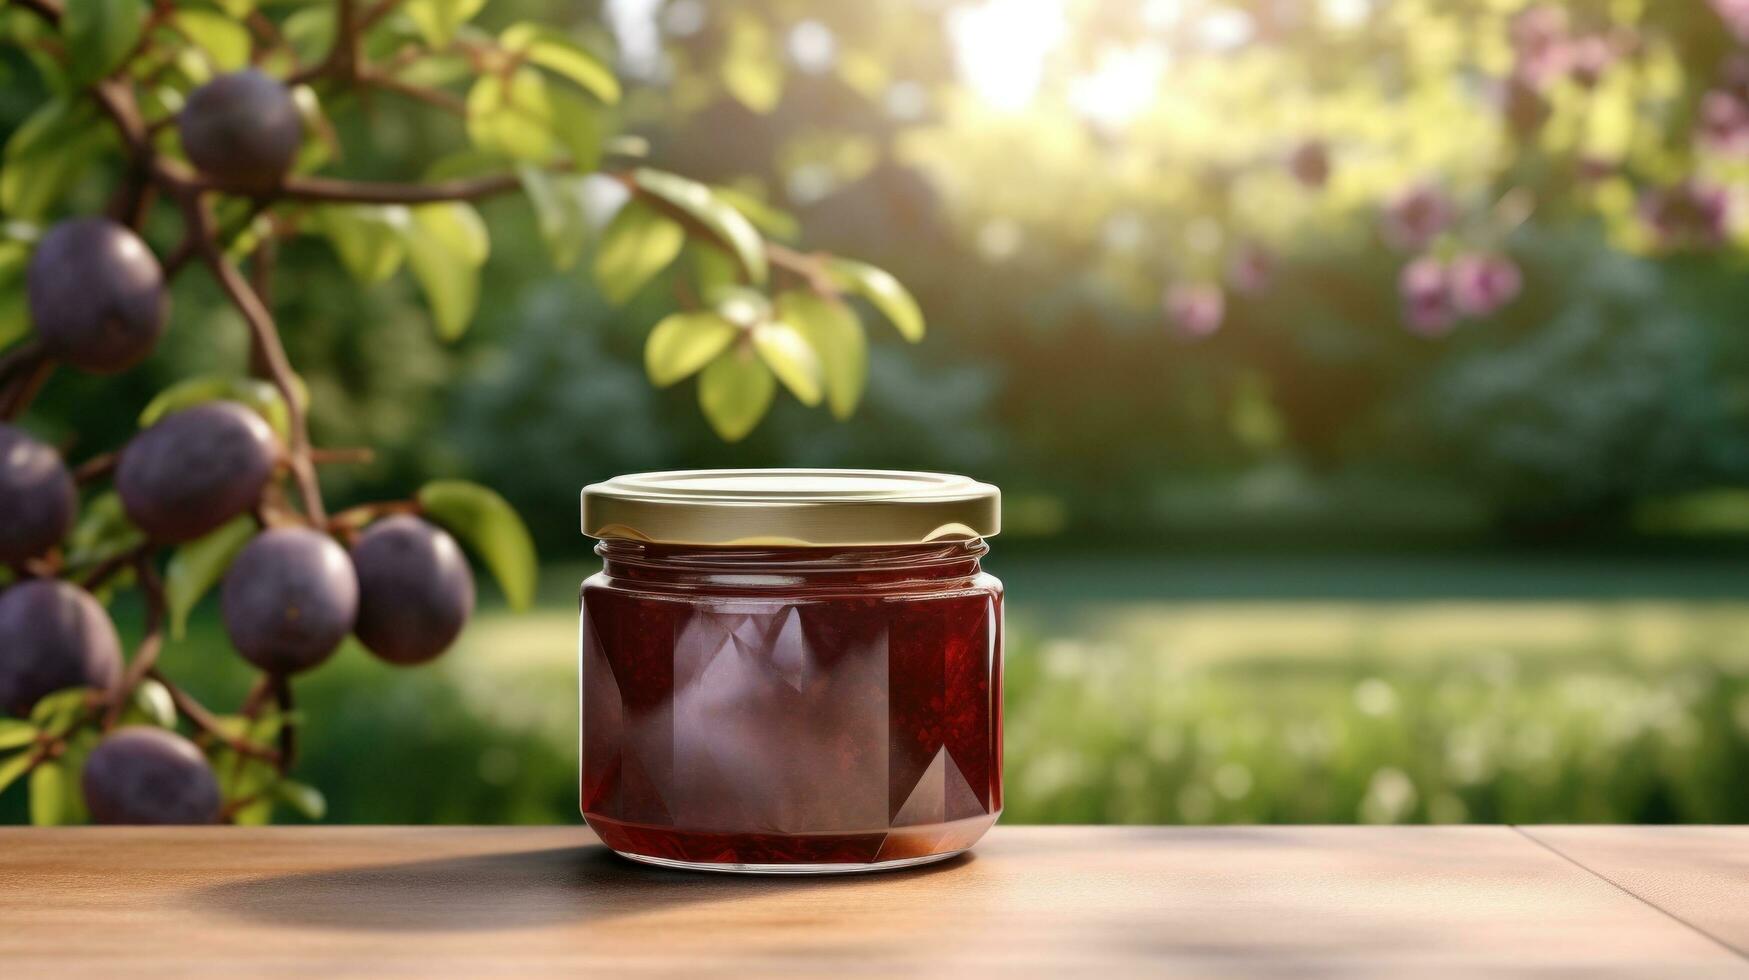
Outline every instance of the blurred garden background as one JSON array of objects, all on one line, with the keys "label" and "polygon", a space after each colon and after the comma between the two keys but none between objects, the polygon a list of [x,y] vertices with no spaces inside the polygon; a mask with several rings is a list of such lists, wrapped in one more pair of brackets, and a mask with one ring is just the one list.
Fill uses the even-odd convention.
[{"label": "blurred garden background", "polygon": [[[350,646],[299,689],[306,725],[296,776],[325,790],[332,822],[576,821],[576,585],[594,566],[576,514],[581,485],[627,471],[718,466],[853,466],[960,471],[1003,487],[1006,527],[987,565],[1009,585],[1007,820],[1011,822],[1749,821],[1749,267],[1749,4],[1731,0],[1244,0],[927,0],[858,4],[779,0],[493,0],[476,18],[488,27],[534,17],[561,26],[616,65],[626,89],[617,124],[647,141],[652,162],[737,191],[772,234],[874,261],[912,289],[930,325],[916,346],[872,321],[867,394],[843,422],[783,398],[747,438],[727,444],[702,420],[690,383],[658,390],[644,378],[643,341],[681,287],[668,272],[625,304],[610,303],[583,270],[554,271],[526,201],[481,204],[494,236],[475,325],[453,344],[437,339],[413,282],[358,283],[322,241],[288,241],[273,290],[285,341],[312,392],[312,428],[320,444],[376,446],[375,463],[323,473],[337,508],[452,475],[488,483],[517,505],[544,561],[537,608],[513,614],[489,591],[458,647],[432,666],[398,671]],[[208,279],[177,281],[178,324],[145,367],[119,379],[57,376],[32,424],[61,445],[112,446],[128,437],[139,409],[172,380],[241,363],[247,337]],[[379,94],[343,120],[341,174],[401,179],[464,141],[462,121]],[[202,699],[234,704],[249,684],[208,600],[163,660]],[[22,55],[0,54],[0,138],[12,132],[45,96]],[[598,230],[624,198],[609,180],[585,185],[584,209]],[[24,820],[22,793],[0,798],[0,819]]]}]

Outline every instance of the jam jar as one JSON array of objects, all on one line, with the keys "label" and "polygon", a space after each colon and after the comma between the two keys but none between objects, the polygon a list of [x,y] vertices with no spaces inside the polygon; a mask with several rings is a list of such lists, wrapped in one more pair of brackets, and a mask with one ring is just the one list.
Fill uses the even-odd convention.
[{"label": "jam jar", "polygon": [[969,848],[994,824],[1002,808],[1002,586],[979,563],[999,525],[999,491],[964,477],[915,472],[832,470],[721,470],[640,474],[591,485],[582,494],[582,531],[597,539],[604,569],[581,585],[580,808],[589,825],[609,847],[632,860],[693,869],[777,873],[843,872],[903,867],[951,857]]}]

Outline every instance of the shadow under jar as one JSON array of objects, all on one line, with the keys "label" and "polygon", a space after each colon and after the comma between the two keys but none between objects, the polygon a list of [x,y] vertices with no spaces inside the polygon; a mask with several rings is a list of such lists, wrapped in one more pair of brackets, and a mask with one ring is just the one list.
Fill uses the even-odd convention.
[{"label": "shadow under jar", "polygon": [[979,565],[999,524],[999,495],[995,487],[943,474],[831,470],[733,470],[641,474],[592,485],[583,491],[583,525],[605,565],[581,587],[581,811],[606,845],[633,860],[698,869],[778,873],[841,872],[901,867],[947,858],[968,849],[1001,814],[1002,586]]}]

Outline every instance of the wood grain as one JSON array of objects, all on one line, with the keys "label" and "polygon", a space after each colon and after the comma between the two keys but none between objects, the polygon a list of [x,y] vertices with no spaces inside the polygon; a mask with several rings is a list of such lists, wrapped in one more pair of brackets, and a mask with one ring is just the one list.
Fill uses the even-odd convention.
[{"label": "wood grain", "polygon": [[[0,829],[0,976],[581,976],[593,971],[696,974],[1183,974],[1212,976],[1330,974],[1373,976],[1611,974],[1625,976],[1749,976],[1749,965],[1731,949],[1511,828],[997,828],[971,856],[919,871],[823,879],[760,879],[665,872],[621,862],[580,828],[392,828]],[[1749,830],[1722,831],[1703,846],[1740,855],[1749,845]],[[1669,868],[1673,888],[1688,870]]]}]

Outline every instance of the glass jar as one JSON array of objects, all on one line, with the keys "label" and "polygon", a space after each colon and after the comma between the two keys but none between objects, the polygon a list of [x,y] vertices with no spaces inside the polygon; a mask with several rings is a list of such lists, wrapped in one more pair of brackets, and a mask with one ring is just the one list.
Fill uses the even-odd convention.
[{"label": "glass jar", "polygon": [[583,530],[596,538],[604,566],[581,589],[581,811],[591,827],[614,850],[637,861],[699,869],[766,872],[860,871],[919,864],[960,854],[984,834],[1001,812],[1002,586],[979,565],[1000,522],[997,488],[947,475],[872,471],[739,470],[643,474],[592,485],[583,491]]}]

